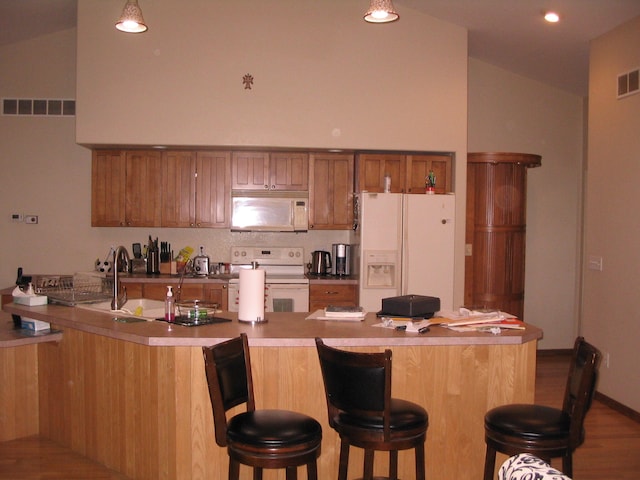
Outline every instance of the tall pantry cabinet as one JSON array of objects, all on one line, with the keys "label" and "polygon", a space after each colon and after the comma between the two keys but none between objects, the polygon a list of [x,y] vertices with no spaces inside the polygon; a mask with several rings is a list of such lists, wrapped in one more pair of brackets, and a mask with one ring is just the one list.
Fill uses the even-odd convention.
[{"label": "tall pantry cabinet", "polygon": [[465,259],[465,305],[499,309],[523,319],[524,295],[526,227],[526,187],[527,169],[541,165],[541,155],[499,152],[495,153],[468,153],[467,180],[466,232],[467,255]]}]

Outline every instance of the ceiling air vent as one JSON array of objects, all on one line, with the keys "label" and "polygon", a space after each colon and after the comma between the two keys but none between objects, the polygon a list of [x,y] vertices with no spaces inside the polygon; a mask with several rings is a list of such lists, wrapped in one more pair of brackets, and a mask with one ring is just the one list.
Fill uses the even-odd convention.
[{"label": "ceiling air vent", "polygon": [[626,73],[618,75],[617,90],[617,97],[618,99],[640,92],[640,84],[639,69],[635,69]]},{"label": "ceiling air vent", "polygon": [[75,100],[65,99],[27,99],[3,98],[2,105],[2,115],[31,116],[75,116]]}]

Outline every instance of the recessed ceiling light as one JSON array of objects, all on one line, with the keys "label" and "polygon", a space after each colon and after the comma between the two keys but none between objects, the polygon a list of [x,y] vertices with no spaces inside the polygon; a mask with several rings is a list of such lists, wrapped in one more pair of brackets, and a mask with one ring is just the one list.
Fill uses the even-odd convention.
[{"label": "recessed ceiling light", "polygon": [[544,17],[545,20],[550,23],[555,23],[559,22],[560,18],[558,14],[555,12],[550,12],[552,11],[548,12],[545,12]]}]

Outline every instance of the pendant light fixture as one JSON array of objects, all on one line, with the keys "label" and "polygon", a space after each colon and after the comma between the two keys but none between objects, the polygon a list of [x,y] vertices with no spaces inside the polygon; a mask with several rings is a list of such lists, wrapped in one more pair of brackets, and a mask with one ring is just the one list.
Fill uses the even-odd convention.
[{"label": "pendant light fixture", "polygon": [[397,20],[399,16],[395,9],[391,0],[371,0],[369,8],[364,17],[365,21],[372,23],[388,23]]},{"label": "pendant light fixture", "polygon": [[121,31],[129,33],[140,33],[145,32],[148,28],[144,21],[141,9],[138,4],[137,0],[127,0],[120,17],[116,24],[116,28]]}]

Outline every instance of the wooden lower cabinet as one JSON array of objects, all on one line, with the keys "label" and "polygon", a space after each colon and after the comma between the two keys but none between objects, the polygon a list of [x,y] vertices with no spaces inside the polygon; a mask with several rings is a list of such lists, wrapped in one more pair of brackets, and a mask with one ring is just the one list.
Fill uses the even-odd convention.
[{"label": "wooden lower cabinet", "polygon": [[335,285],[337,284],[311,284],[309,290],[309,311],[313,311],[324,308],[328,305],[345,306],[358,306],[358,292],[357,285],[353,284]]},{"label": "wooden lower cabinet", "polygon": [[[226,283],[190,283],[182,283],[180,298],[184,300],[192,300],[196,299],[208,302],[213,302],[218,304],[221,310],[227,310],[228,306],[228,287]],[[166,298],[167,286],[173,286],[174,296],[178,294],[179,281],[171,281],[164,283],[132,282],[123,283],[127,290],[127,294],[128,298],[146,298],[156,300],[163,300]]]},{"label": "wooden lower cabinet", "polygon": [[[13,347],[0,348],[0,382],[2,393],[0,393],[0,442],[7,441],[39,434],[38,367],[38,345],[32,344]],[[11,319],[8,314],[2,313],[0,317],[8,323]],[[0,472],[5,472],[9,473],[9,465],[3,464],[8,469],[0,468]],[[0,477],[9,478],[4,476],[0,473]]]},{"label": "wooden lower cabinet", "polygon": [[228,286],[225,282],[225,284],[205,284],[203,294],[204,292],[204,300],[210,302],[218,304],[220,309],[224,311],[228,310]]},{"label": "wooden lower cabinet", "polygon": [[[201,346],[148,346],[65,328],[63,342],[38,345],[38,387],[40,402],[40,434],[135,480],[227,479],[228,457],[226,450],[216,445]],[[534,400],[536,341],[518,345],[418,345],[393,347],[393,395],[424,405],[430,416],[426,443],[428,479],[469,479],[481,477],[485,453],[483,417],[487,409],[507,403],[530,403]],[[322,380],[315,346],[285,347],[275,341],[273,347],[251,346],[251,357],[254,384],[260,407],[290,409],[312,416],[320,422],[323,430],[322,453],[318,461],[318,479],[336,478],[341,440],[328,424]],[[399,451],[399,477],[406,479],[415,478],[413,450]],[[353,477],[362,471],[362,449],[353,449],[349,461],[349,471]],[[388,456],[375,455],[376,473],[387,469]],[[356,351],[384,351],[385,346],[347,347]],[[267,479],[284,478],[283,472],[269,471],[264,473]],[[240,479],[251,479],[249,467],[241,467]],[[250,340],[260,335],[256,328],[250,335]],[[499,455],[497,466],[507,457]],[[326,325],[328,335],[332,326]]]}]

